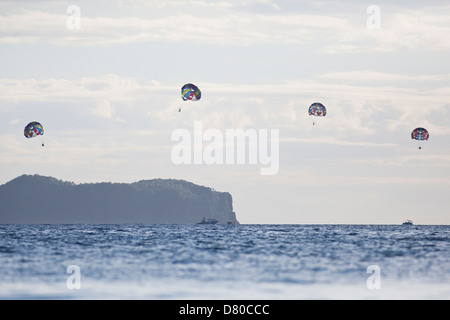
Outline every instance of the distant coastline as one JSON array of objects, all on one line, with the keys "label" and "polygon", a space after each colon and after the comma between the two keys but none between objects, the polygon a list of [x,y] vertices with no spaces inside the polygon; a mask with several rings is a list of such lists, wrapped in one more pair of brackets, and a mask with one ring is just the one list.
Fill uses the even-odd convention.
[{"label": "distant coastline", "polygon": [[218,192],[208,187],[200,186],[184,180],[164,179],[143,180],[132,183],[94,183],[78,184],[38,175],[22,175],[0,186],[0,223],[72,224],[77,223],[112,224],[138,223],[151,224],[187,224],[200,222],[204,217],[217,220],[219,224],[238,224],[232,203],[232,196],[227,192]]}]

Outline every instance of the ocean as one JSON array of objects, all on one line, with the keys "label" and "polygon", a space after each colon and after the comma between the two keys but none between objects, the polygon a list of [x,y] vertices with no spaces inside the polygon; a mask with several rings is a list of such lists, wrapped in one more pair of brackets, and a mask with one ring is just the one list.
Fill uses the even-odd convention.
[{"label": "ocean", "polygon": [[307,300],[352,299],[450,299],[450,226],[418,225],[411,226],[391,225],[81,225],[0,225],[0,299],[140,299],[163,300],[180,299],[187,300],[220,299]]}]

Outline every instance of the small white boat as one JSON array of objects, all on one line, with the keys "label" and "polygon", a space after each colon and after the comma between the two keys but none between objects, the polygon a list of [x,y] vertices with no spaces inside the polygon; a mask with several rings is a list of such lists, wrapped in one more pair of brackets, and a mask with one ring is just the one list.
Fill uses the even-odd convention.
[{"label": "small white boat", "polygon": [[202,221],[197,224],[214,224],[218,223],[218,220],[214,219],[205,219],[205,217],[203,217]]},{"label": "small white boat", "polygon": [[413,224],[412,220],[406,220],[406,221],[401,224],[404,225],[409,225],[407,226],[412,225],[413,225]]}]

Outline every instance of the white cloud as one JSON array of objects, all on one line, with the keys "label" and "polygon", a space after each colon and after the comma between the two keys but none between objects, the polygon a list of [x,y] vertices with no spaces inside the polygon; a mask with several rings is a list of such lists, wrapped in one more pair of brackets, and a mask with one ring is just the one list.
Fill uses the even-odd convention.
[{"label": "white cloud", "polygon": [[110,74],[97,77],[87,77],[74,80],[62,79],[46,79],[42,80],[30,79],[0,79],[0,100],[12,102],[27,101],[73,101],[74,98],[81,99],[108,99],[112,101],[128,101],[131,97],[138,99],[147,92],[154,92],[168,89],[168,87],[164,88],[155,81],[146,81],[139,83],[136,79]]},{"label": "white cloud", "polygon": [[357,141],[353,141],[343,140],[336,137],[311,137],[305,138],[293,137],[288,138],[284,138],[280,139],[280,142],[301,143],[318,145],[319,144],[326,144],[333,145],[348,146],[383,147],[394,147],[399,146],[395,143],[383,142],[379,142]]},{"label": "white cloud", "polygon": [[[97,105],[92,111],[92,114],[108,119],[112,119],[116,118],[115,115],[115,109],[111,107],[111,104],[109,100],[101,100]],[[115,119],[120,121],[120,119]]]},{"label": "white cloud", "polygon": [[422,75],[400,74],[396,74],[383,72],[379,72],[374,70],[357,70],[359,71],[336,72],[332,72],[320,75],[321,78],[355,84],[356,83],[363,83],[372,85],[386,85],[386,83],[401,83],[405,82],[409,83],[416,82],[430,82],[434,83],[439,82],[443,82],[447,83],[450,82],[450,74],[440,74]]},{"label": "white cloud", "polygon": [[[227,5],[227,1],[211,3],[200,1],[191,1],[190,5],[181,5],[175,2],[157,5],[153,2],[149,4],[137,3],[129,16],[89,16],[81,5],[81,30],[69,30],[65,24],[68,16],[65,12],[55,13],[28,10],[0,16],[0,43],[5,44],[30,43],[47,43],[70,46],[82,46],[107,45],[148,42],[201,43],[205,44],[246,46],[259,44],[302,45],[323,49],[329,52],[362,52],[391,51],[401,49],[420,48],[433,51],[450,50],[450,20],[447,7],[431,12],[412,10],[395,11],[391,8],[381,8],[382,21],[380,30],[369,30],[364,23],[365,12],[355,12],[351,15],[336,15],[324,13],[302,13],[300,9],[292,12],[282,10],[271,1],[249,1],[246,5],[251,6],[257,3],[274,8],[271,12],[262,13],[241,11],[237,4]],[[168,10],[182,6],[183,10]],[[147,18],[143,13],[148,13]]]},{"label": "white cloud", "polygon": [[[327,118],[317,119],[323,133],[338,134],[342,138],[357,134],[368,136],[376,134],[383,130],[390,132],[409,130],[418,123],[428,127],[438,135],[447,134],[445,119],[450,117],[448,105],[450,94],[449,90],[435,88],[419,90],[409,87],[405,87],[403,75],[362,72],[369,79],[380,79],[381,86],[370,86],[369,81],[360,83],[349,80],[349,84],[340,84],[341,80],[354,79],[360,72],[323,74],[315,81],[311,79],[261,85],[228,84],[207,82],[198,84],[203,92],[209,93],[197,102],[182,102],[179,93],[179,86],[111,74],[95,77],[86,77],[73,80],[61,79],[46,79],[42,80],[28,79],[0,79],[0,101],[6,102],[0,106],[4,113],[11,114],[13,106],[24,103],[57,103],[59,107],[71,112],[77,117],[84,116],[89,113],[107,120],[141,122],[145,120],[155,122],[151,125],[161,129],[166,125],[191,126],[194,121],[200,119],[208,126],[218,128],[250,127],[269,128],[288,128],[293,133],[312,130],[311,119],[307,114],[307,107],[319,98],[326,106],[328,110]],[[432,79],[434,75],[423,75],[417,79]],[[391,86],[385,86],[383,79],[388,79]],[[177,113],[179,106],[183,109],[182,113]],[[12,115],[10,119],[17,119],[17,115]],[[445,79],[446,75],[435,78]]]}]

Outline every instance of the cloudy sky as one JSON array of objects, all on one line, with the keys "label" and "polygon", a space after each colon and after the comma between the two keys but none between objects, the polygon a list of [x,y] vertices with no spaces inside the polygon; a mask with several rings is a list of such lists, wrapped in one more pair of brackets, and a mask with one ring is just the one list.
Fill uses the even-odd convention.
[{"label": "cloudy sky", "polygon": [[[39,174],[77,183],[94,182],[129,182],[157,178],[182,179],[231,193],[238,220],[242,223],[315,223],[396,224],[410,218],[417,224],[450,224],[448,195],[450,190],[450,8],[448,1],[374,1],[248,0],[230,1],[184,0],[110,1],[0,1],[0,185],[22,174]],[[177,143],[170,139],[179,128],[194,134],[194,123],[200,123],[204,131],[212,129],[225,135],[226,131],[242,129],[258,133],[279,131],[279,169],[274,175],[261,175],[262,164],[175,164],[171,154]],[[182,101],[179,88],[186,83],[197,84],[203,93],[200,101]],[[42,138],[26,139],[22,131],[29,121],[41,121],[46,132]],[[316,100],[327,107],[328,115],[313,124],[307,108]],[[420,146],[409,135],[415,127],[426,127],[431,139]]]}]

